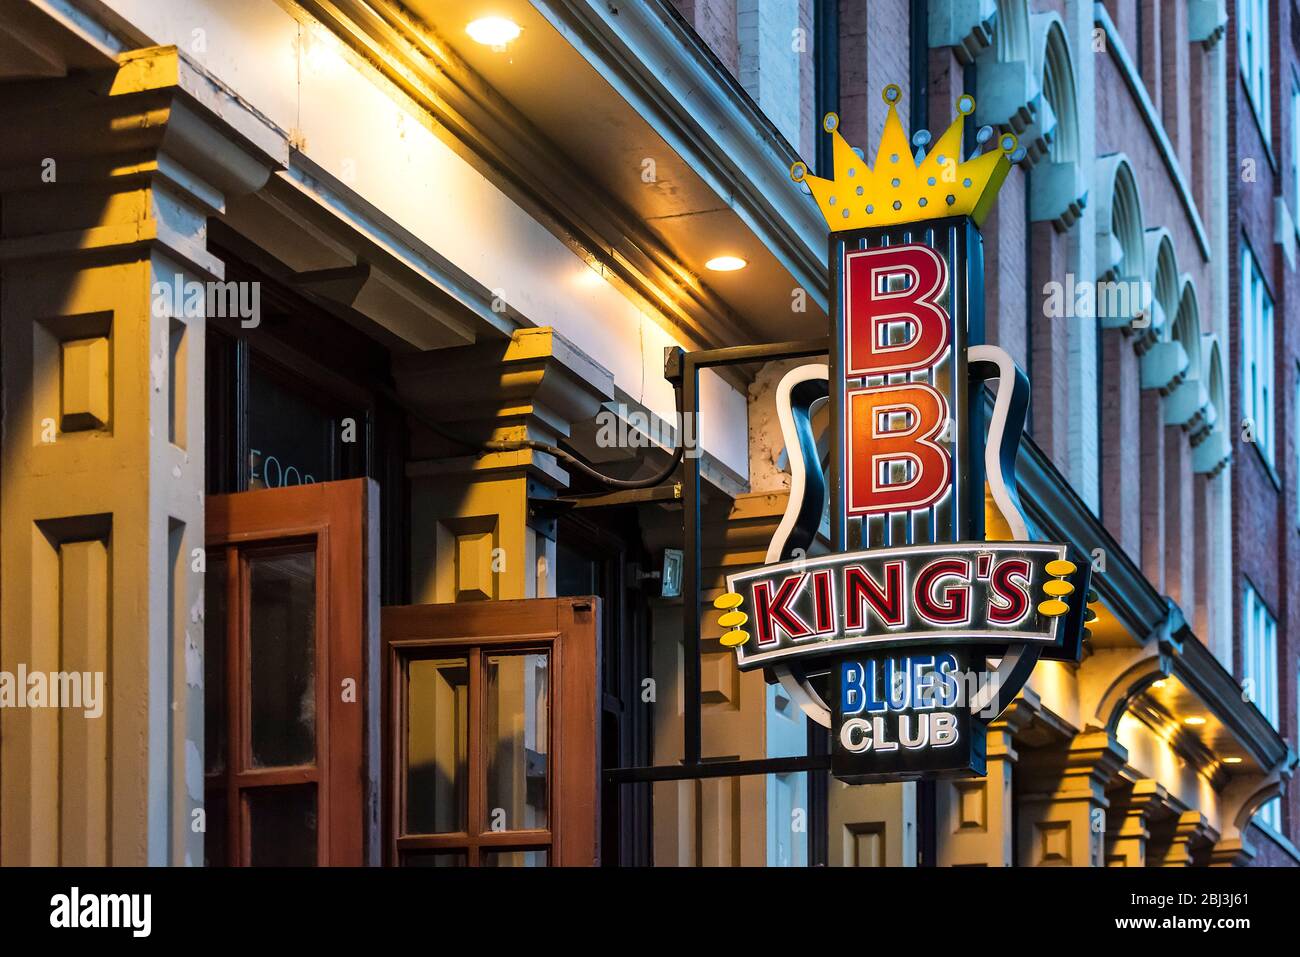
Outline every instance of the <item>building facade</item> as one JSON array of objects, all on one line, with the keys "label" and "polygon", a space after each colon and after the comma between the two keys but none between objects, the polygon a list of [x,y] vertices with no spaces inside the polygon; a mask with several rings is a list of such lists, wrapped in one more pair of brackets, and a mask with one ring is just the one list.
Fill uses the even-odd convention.
[{"label": "building facade", "polygon": [[[1277,729],[1295,741],[1297,714],[1296,582],[1291,567],[1297,545],[1297,413],[1300,409],[1295,312],[1295,238],[1300,92],[1296,79],[1300,18],[1293,3],[1240,3],[1229,40],[1229,132],[1234,168],[1229,192],[1230,279],[1232,351],[1240,384],[1231,397],[1238,405],[1234,414],[1243,438],[1234,472],[1234,612],[1238,626],[1236,673],[1249,684],[1260,707]],[[1293,797],[1270,805],[1256,819],[1257,827],[1294,837],[1298,810]],[[1276,569],[1267,557],[1277,556]]]},{"label": "building facade", "polygon": [[[1299,620],[1290,577],[1300,523],[1300,334],[1288,317],[1295,278],[1300,90],[1292,0],[717,0],[432,2],[428,0],[21,0],[0,25],[0,96],[7,122],[0,201],[0,672],[13,677],[0,716],[0,864],[787,865],[1077,865],[1299,864],[1295,791]],[[982,229],[986,334],[1028,373],[1033,395],[1017,473],[1033,531],[1091,555],[1099,607],[1080,665],[1044,662],[990,732],[985,778],[849,787],[809,760],[827,747],[780,685],[737,670],[711,604],[728,572],[762,563],[790,495],[791,467],[774,406],[777,382],[827,337],[826,228],[789,169],[800,157],[820,173],[830,160],[819,117],[834,110],[847,141],[874,152],[891,82],[912,132],[946,124],[963,92],[976,98],[975,125],[1014,133],[1025,150]],[[29,675],[44,675],[86,707],[33,695]],[[682,549],[704,609],[683,607]],[[779,358],[718,350],[797,342]]]}]

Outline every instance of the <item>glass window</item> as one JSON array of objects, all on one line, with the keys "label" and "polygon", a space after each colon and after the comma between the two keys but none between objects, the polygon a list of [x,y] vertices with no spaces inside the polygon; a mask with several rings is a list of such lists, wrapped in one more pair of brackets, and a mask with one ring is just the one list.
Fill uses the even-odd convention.
[{"label": "glass window", "polygon": [[466,867],[466,856],[464,852],[413,851],[404,853],[401,857],[401,863],[403,867]]},{"label": "glass window", "polygon": [[1278,727],[1277,636],[1276,621],[1258,593],[1251,585],[1247,583],[1243,605],[1243,678],[1249,682],[1250,698],[1274,727]]},{"label": "glass window", "polygon": [[1293,72],[1291,84],[1291,137],[1290,164],[1293,194],[1292,195],[1292,209],[1297,228],[1300,228],[1300,80]]},{"label": "glass window", "polygon": [[1271,141],[1270,126],[1271,110],[1269,64],[1269,0],[1240,0],[1237,13],[1238,22],[1239,60],[1242,76],[1263,137],[1266,142]]},{"label": "glass window", "polygon": [[467,829],[468,787],[468,661],[464,656],[444,659],[418,659],[409,661],[407,683],[406,803],[405,830],[408,834],[462,832]]},{"label": "glass window", "polygon": [[543,648],[459,645],[443,650],[402,654],[405,679],[399,686],[398,714],[406,726],[396,728],[404,741],[397,818],[403,825],[394,836],[393,856],[404,866],[548,866],[552,839],[551,785],[552,720],[551,653]]},{"label": "glass window", "polygon": [[255,866],[315,866],[317,862],[317,825],[316,786],[302,787],[269,787],[250,789],[244,793],[249,831],[250,865]]},{"label": "glass window", "polygon": [[250,669],[250,720],[252,765],[263,768],[314,764],[316,744],[316,631],[315,550],[289,554],[249,555],[248,564],[250,595],[249,617]]},{"label": "glass window", "polygon": [[[1247,582],[1243,603],[1242,639],[1243,675],[1251,700],[1275,728],[1279,726],[1277,632],[1276,621],[1261,597],[1251,585]],[[1257,812],[1260,818],[1276,830],[1280,829],[1280,803],[1272,800]]]},{"label": "glass window", "polygon": [[548,658],[547,654],[486,655],[487,700],[486,711],[487,804],[489,829],[494,830],[525,830],[547,827]]},{"label": "glass window", "polygon": [[517,850],[484,852],[482,859],[482,867],[544,867],[548,865],[548,852],[544,849],[538,850]]},{"label": "glass window", "polygon": [[255,356],[250,360],[247,378],[247,486],[248,490],[289,487],[364,475],[364,454],[368,424],[368,412],[325,392],[317,383]]},{"label": "glass window", "polygon": [[1254,443],[1270,466],[1274,461],[1275,435],[1273,350],[1274,334],[1274,306],[1258,264],[1248,244],[1243,241],[1241,271],[1242,392],[1243,413],[1252,430]]}]

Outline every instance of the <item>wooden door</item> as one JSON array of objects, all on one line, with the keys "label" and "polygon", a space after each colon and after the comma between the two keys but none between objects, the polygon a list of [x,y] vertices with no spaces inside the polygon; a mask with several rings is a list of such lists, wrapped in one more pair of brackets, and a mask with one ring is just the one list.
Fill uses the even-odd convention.
[{"label": "wooden door", "polygon": [[366,727],[377,728],[377,642],[368,641],[377,624],[376,521],[378,489],[370,479],[359,479],[207,497],[206,502],[205,736],[206,858],[210,865],[358,865],[378,862],[378,834],[367,834],[368,807],[377,804],[378,756],[367,743]]},{"label": "wooden door", "polygon": [[588,597],[390,607],[382,610],[384,657],[387,863],[404,866],[514,866],[593,865],[599,863],[599,599]]}]

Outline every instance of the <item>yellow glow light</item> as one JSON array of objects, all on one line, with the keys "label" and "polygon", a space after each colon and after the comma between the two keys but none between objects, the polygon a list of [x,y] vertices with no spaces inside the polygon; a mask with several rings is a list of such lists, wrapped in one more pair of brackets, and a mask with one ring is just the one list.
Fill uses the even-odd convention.
[{"label": "yellow glow light", "polygon": [[1206,724],[1206,718],[1199,716],[1192,716],[1184,719],[1184,723],[1190,726],[1200,726]]},{"label": "yellow glow light", "polygon": [[726,255],[713,258],[706,262],[706,267],[710,270],[724,272],[740,270],[747,266],[747,261],[739,257]]},{"label": "yellow glow light", "polygon": [[471,38],[480,44],[496,48],[502,48],[519,36],[522,31],[518,25],[507,18],[498,16],[489,16],[472,21],[468,24],[466,29]]},{"label": "yellow glow light", "polygon": [[1166,685],[1166,681],[1163,679],[1158,679],[1152,683],[1152,688],[1157,689],[1163,689]]},{"label": "yellow glow light", "polygon": [[1233,765],[1242,763],[1243,759],[1240,757],[1226,757],[1221,760],[1225,764],[1233,764]]}]

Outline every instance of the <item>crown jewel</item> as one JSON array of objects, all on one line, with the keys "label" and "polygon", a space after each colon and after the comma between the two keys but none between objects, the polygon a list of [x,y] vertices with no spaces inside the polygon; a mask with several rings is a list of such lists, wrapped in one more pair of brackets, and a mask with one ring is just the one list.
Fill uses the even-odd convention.
[{"label": "crown jewel", "polygon": [[[978,225],[983,222],[1010,167],[1025,155],[1012,133],[1003,133],[995,147],[963,161],[961,155],[964,118],[975,111],[974,97],[964,94],[957,100],[958,115],[928,152],[931,138],[927,130],[918,131],[910,141],[917,147],[914,154],[896,110],[902,90],[892,83],[882,92],[888,112],[875,163],[871,168],[838,132],[839,118],[835,113],[826,114],[822,126],[833,138],[834,180],[810,175],[804,162],[795,162],[790,171],[795,182],[806,183],[833,232],[876,226],[887,226],[966,214]],[[985,126],[976,137],[981,146],[992,138],[992,130]]]}]

